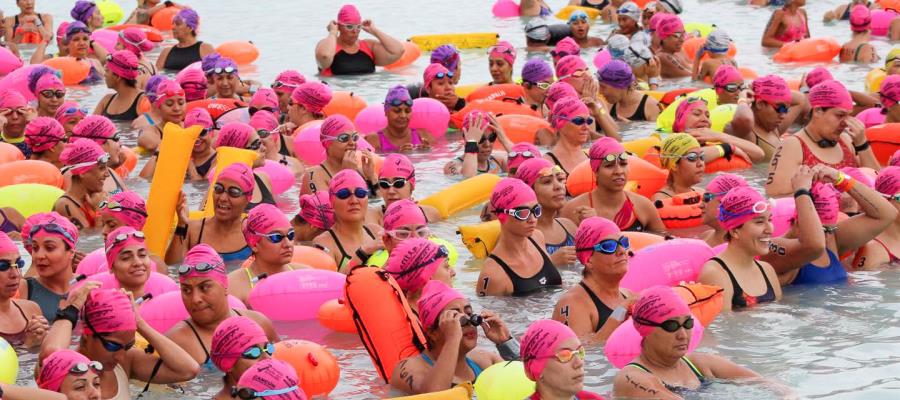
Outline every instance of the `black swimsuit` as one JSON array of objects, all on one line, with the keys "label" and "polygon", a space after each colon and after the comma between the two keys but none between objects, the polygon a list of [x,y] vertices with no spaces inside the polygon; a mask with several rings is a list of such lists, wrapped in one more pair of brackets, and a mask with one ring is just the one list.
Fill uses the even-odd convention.
[{"label": "black swimsuit", "polygon": [[246,211],[249,211],[260,204],[267,203],[267,204],[276,205],[273,193],[267,187],[262,179],[256,174],[254,174],[255,185],[259,188],[261,194],[261,198],[259,202],[249,202],[246,207]]},{"label": "black swimsuit", "polygon": [[[649,95],[644,94],[636,110],[631,116],[626,118],[632,121],[648,121],[645,113],[645,106],[648,99]],[[617,108],[617,104],[613,104],[610,110],[610,116],[614,118],[614,119],[618,119]]]},{"label": "black swimsuit", "polygon": [[543,260],[543,264],[541,270],[531,277],[524,278],[515,273],[505,262],[494,254],[488,255],[502,268],[513,284],[513,291],[512,296],[524,296],[544,288],[552,286],[562,286],[562,281],[561,276],[558,270],[547,255],[533,239],[529,237],[528,239],[540,253]]},{"label": "black swimsuit", "polygon": [[[595,295],[591,289],[582,281],[578,283],[585,291],[589,296],[594,304],[595,308],[597,309],[599,318],[594,330],[594,332],[599,332],[600,328],[603,326],[610,316],[612,314],[613,310],[603,303],[599,297]],[[620,293],[625,300],[625,295]]]},{"label": "black swimsuit", "polygon": [[205,177],[208,173],[213,163],[216,159],[217,153],[213,153],[211,157],[202,163],[195,166],[196,170],[198,174]]},{"label": "black swimsuit", "polygon": [[[327,231],[332,237],[340,252],[342,257],[339,265],[338,266],[338,271],[343,272],[353,258],[354,257],[347,253],[337,236],[332,229],[328,229]],[[373,239],[375,239],[374,234],[365,226],[363,226],[363,230]],[[361,260],[364,264],[367,260]]]},{"label": "black swimsuit", "polygon": [[733,295],[731,300],[732,308],[737,309],[745,308],[751,305],[766,302],[771,302],[776,300],[774,289],[761,265],[756,261],[754,261],[763,277],[766,284],[766,291],[763,295],[757,296],[752,296],[745,293],[733,274],[723,261],[717,257],[709,259],[719,264],[725,271],[728,275],[731,281],[733,289]]},{"label": "black swimsuit", "polygon": [[[701,388],[711,383],[687,357],[680,358],[687,364],[700,383]],[[666,389],[676,394],[684,392],[686,388],[674,386],[668,384],[660,379]],[[625,366],[633,366],[642,370],[655,376],[655,374],[646,367],[636,362],[631,362]]]},{"label": "black swimsuit", "polygon": [[179,71],[198,61],[202,60],[200,49],[203,42],[198,40],[195,44],[187,47],[183,47],[173,46],[168,55],[164,64],[164,69]]},{"label": "black swimsuit", "polygon": [[102,115],[114,121],[132,121],[138,118],[139,114],[137,110],[140,100],[143,96],[143,92],[140,92],[133,102],[124,112],[117,114],[113,114],[109,113],[108,109],[110,105],[119,93],[115,93],[106,105],[101,114]]}]

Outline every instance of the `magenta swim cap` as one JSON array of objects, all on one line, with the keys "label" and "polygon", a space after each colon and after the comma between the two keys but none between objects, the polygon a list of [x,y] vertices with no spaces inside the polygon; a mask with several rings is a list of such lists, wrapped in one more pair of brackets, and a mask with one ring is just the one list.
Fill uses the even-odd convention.
[{"label": "magenta swim cap", "polygon": [[124,50],[120,50],[114,52],[108,56],[106,66],[113,74],[127,80],[136,80],[139,74],[138,68],[139,66],[139,62],[137,56],[130,51]]},{"label": "magenta swim cap", "polygon": [[337,139],[338,135],[345,133],[354,132],[356,129],[353,123],[345,116],[341,114],[338,114],[327,117],[320,126],[320,140],[323,146],[326,148]]},{"label": "magenta swim cap", "polygon": [[150,100],[155,107],[159,108],[169,99],[179,97],[186,98],[185,92],[181,86],[175,81],[166,79],[160,82],[153,92],[148,94],[148,100]]},{"label": "magenta swim cap", "polygon": [[111,269],[120,252],[126,247],[137,245],[144,245],[145,241],[142,232],[130,226],[126,225],[118,228],[109,233],[105,240],[105,249],[107,264]]},{"label": "magenta swim cap", "polygon": [[412,293],[424,287],[430,281],[437,270],[448,257],[446,249],[430,240],[422,238],[410,238],[401,242],[392,250],[384,267],[385,271],[393,276],[402,290],[408,293]]},{"label": "magenta swim cap", "polygon": [[4,232],[0,231],[0,254],[6,255],[11,254],[19,255],[19,252],[15,244],[9,236]]},{"label": "magenta swim cap", "polygon": [[65,132],[63,127],[57,120],[47,117],[37,117],[26,125],[24,136],[26,144],[30,147],[33,152],[38,153],[49,150],[65,139]]},{"label": "magenta swim cap", "polygon": [[730,83],[743,83],[743,77],[738,69],[730,65],[722,64],[717,69],[713,78],[714,87],[718,90],[723,88]]},{"label": "magenta swim cap", "polygon": [[412,225],[427,225],[427,220],[421,208],[414,202],[408,199],[403,199],[392,202],[385,210],[383,218],[383,226],[386,231],[393,231],[403,226]]},{"label": "magenta swim cap", "polygon": [[887,75],[882,82],[879,92],[881,102],[885,109],[892,107],[900,101],[900,75]]},{"label": "magenta swim cap", "polygon": [[653,286],[642,291],[640,297],[634,305],[632,309],[632,315],[634,327],[642,337],[648,336],[656,327],[649,324],[658,324],[670,319],[691,314],[690,309],[675,291],[671,287],[663,286]]},{"label": "magenta swim cap", "polygon": [[73,127],[72,138],[82,138],[89,139],[102,146],[108,140],[112,138],[116,135],[116,126],[109,118],[99,115],[88,115]]},{"label": "magenta swim cap", "polygon": [[503,212],[507,210],[515,208],[531,202],[536,202],[536,196],[533,190],[521,180],[507,177],[502,179],[495,187],[492,193],[490,200],[491,207],[499,216],[499,218],[503,223],[506,216]]},{"label": "magenta swim cap", "polygon": [[427,92],[430,88],[432,82],[436,79],[442,79],[436,77],[442,73],[445,79],[450,79],[449,75],[450,71],[445,67],[441,64],[435,63],[431,63],[425,70],[423,74],[423,78],[424,84],[422,90]]},{"label": "magenta swim cap", "polygon": [[609,137],[602,137],[594,142],[591,146],[588,154],[592,171],[597,171],[602,164],[606,156],[612,154],[620,154],[626,152],[623,146],[617,141]]},{"label": "magenta swim cap", "polygon": [[818,215],[823,225],[836,225],[839,212],[840,193],[830,184],[815,182],[811,189],[813,201]]},{"label": "magenta swim cap", "polygon": [[828,80],[822,82],[811,88],[808,97],[810,104],[813,108],[829,108],[834,107],[844,109],[848,111],[852,110],[853,104],[851,97],[844,85],[835,80]]},{"label": "magenta swim cap", "polygon": [[[188,102],[193,101],[202,100],[206,98],[208,87],[208,82],[204,73],[199,69],[184,69],[177,77],[177,82],[183,89],[185,93],[185,97]],[[198,107],[191,110],[191,111],[198,110],[204,110],[206,108]]]},{"label": "magenta swim cap", "polygon": [[286,70],[276,75],[275,81],[271,86],[274,91],[291,94],[297,87],[306,82],[306,78],[298,71],[294,70]]},{"label": "magenta swim cap", "polygon": [[136,330],[136,319],[132,303],[128,296],[118,289],[95,289],[90,292],[82,310],[82,320],[84,324],[84,334],[101,334]]},{"label": "magenta swim cap", "polygon": [[60,160],[64,165],[63,172],[69,171],[74,176],[79,176],[89,171],[105,160],[108,161],[109,155],[98,144],[91,140],[85,139],[76,139],[66,145],[60,155]]},{"label": "magenta swim cap", "polygon": [[515,178],[519,179],[532,188],[540,177],[546,176],[554,174],[554,170],[555,164],[543,158],[531,158],[521,163],[518,167],[515,174]]},{"label": "magenta swim cap", "polygon": [[545,99],[547,106],[552,110],[555,105],[555,103],[564,98],[569,97],[574,97],[578,99],[579,95],[572,85],[566,82],[557,81],[548,88]]},{"label": "magenta swim cap", "polygon": [[[90,367],[92,362],[89,358],[73,350],[67,349],[61,349],[55,351],[43,360],[40,370],[40,374],[35,378],[39,388],[55,392],[59,392],[62,384],[73,368],[80,364]],[[102,371],[95,371],[99,376]]]},{"label": "magenta swim cap", "polygon": [[252,346],[268,343],[267,335],[255,321],[245,316],[232,316],[221,322],[215,330],[211,339],[210,358],[217,368],[225,373],[229,372],[240,358],[242,353]]},{"label": "magenta swim cap", "polygon": [[127,28],[119,32],[117,42],[122,45],[124,49],[129,51],[139,57],[145,52],[151,51],[154,47],[154,44],[148,40],[146,35],[142,29],[134,28]]},{"label": "magenta swim cap", "polygon": [[787,83],[782,77],[775,75],[767,75],[754,80],[751,86],[756,99],[762,100],[774,105],[781,103],[785,103],[790,104],[792,96]]},{"label": "magenta swim cap", "polygon": [[415,168],[413,163],[404,155],[397,153],[391,153],[384,158],[382,167],[379,173],[379,179],[402,178],[406,179],[414,188],[415,182]]},{"label": "magenta swim cap", "polygon": [[241,163],[233,163],[220,172],[217,178],[217,183],[222,183],[225,187],[223,180],[227,180],[236,185],[244,192],[248,201],[250,200],[255,186],[255,182],[252,169],[246,165]]},{"label": "magenta swim cap", "polygon": [[757,216],[771,210],[769,204],[763,196],[756,190],[748,186],[739,186],[731,189],[723,196],[720,202],[718,216],[718,220],[721,226],[726,230],[736,229],[747,222],[752,220]]},{"label": "magenta swim cap", "polygon": [[215,147],[232,147],[240,149],[244,149],[250,144],[249,141],[252,135],[256,131],[249,125],[242,122],[235,121],[225,124],[219,131],[219,132]]},{"label": "magenta swim cap", "polygon": [[187,112],[185,116],[184,125],[187,127],[198,125],[206,129],[211,129],[214,127],[214,123],[210,114],[205,108],[201,107],[197,107]]},{"label": "magenta swim cap", "polygon": [[[542,154],[539,148],[532,143],[524,142],[520,142],[513,145],[508,156],[507,164],[509,169],[512,170],[518,168],[525,160],[533,158],[541,158]],[[525,155],[526,151],[531,155]]]},{"label": "magenta swim cap", "polygon": [[[350,169],[343,169],[335,174],[331,181],[329,183],[329,192],[331,196],[333,196],[342,189],[348,189],[352,191],[358,188],[368,189],[368,185],[361,175],[357,171]],[[333,202],[335,199],[329,199]]]},{"label": "magenta swim cap", "polygon": [[[300,386],[300,380],[295,369],[292,365],[277,359],[265,359],[256,363],[244,372],[235,387],[250,389],[258,393],[280,393],[278,394],[268,394],[261,398],[273,400],[307,400],[307,396]],[[311,353],[308,359],[313,360]],[[317,364],[312,360],[312,366]]]},{"label": "magenta swim cap", "polygon": [[684,32],[684,26],[681,18],[675,15],[670,15],[666,18],[660,20],[656,28],[657,35],[661,40],[673,35],[679,32]]},{"label": "magenta swim cap", "polygon": [[[583,220],[579,226],[575,236],[576,256],[583,265],[587,265],[590,258],[593,253],[593,246],[611,235],[619,235],[621,231],[619,227],[614,222],[602,217],[595,216]],[[614,239],[618,240],[618,236]]]},{"label": "magenta swim cap", "polygon": [[701,98],[693,98],[689,97],[678,104],[675,113],[675,119],[672,128],[673,132],[678,133],[682,133],[686,128],[687,119],[694,109],[702,106],[706,108],[706,102]]},{"label": "magenta swim cap", "polygon": [[712,179],[706,186],[706,191],[718,197],[724,196],[731,189],[738,187],[744,187],[749,186],[748,182],[742,177],[738,175],[729,173],[721,173]]},{"label": "magenta swim cap", "polygon": [[147,218],[147,213],[145,200],[136,192],[128,191],[121,191],[110,196],[105,203],[101,203],[102,206],[98,212],[102,215],[109,215],[124,224],[138,230],[142,230]]},{"label": "magenta swim cap", "polygon": [[834,79],[831,73],[825,68],[820,66],[813,69],[806,75],[805,82],[807,88],[811,88],[824,81]]},{"label": "magenta swim cap", "polygon": [[[22,227],[21,232],[24,247],[30,254],[32,251],[31,240],[43,237],[55,237],[60,239],[67,245],[69,249],[75,249],[79,235],[78,229],[70,220],[52,210],[51,212],[34,214],[28,217]],[[36,230],[33,234],[31,230]]]},{"label": "magenta swim cap", "polygon": [[315,192],[317,193],[301,195],[299,199],[300,209],[298,215],[305,221],[311,225],[321,230],[326,230],[331,228],[334,223],[334,211],[330,201],[328,192],[324,191]]},{"label": "magenta swim cap", "polygon": [[292,225],[285,215],[274,205],[263,203],[251,209],[242,225],[242,229],[243,235],[248,246],[253,247],[257,245],[264,235],[269,234],[278,229],[291,229]]},{"label": "magenta swim cap", "polygon": [[[568,36],[556,43],[556,45],[552,53],[554,59],[558,59],[563,58],[570,55],[579,56],[581,51],[581,46],[572,38]],[[559,76],[559,73],[556,74]]]},{"label": "magenta swim cap", "polygon": [[338,13],[337,20],[338,24],[360,24],[362,21],[361,14],[355,6],[351,4],[347,4],[342,6]]},{"label": "magenta swim cap", "polygon": [[[182,265],[193,268],[188,268],[186,273],[178,273],[179,283],[184,283],[187,279],[199,277],[203,277],[208,278],[220,284],[223,288],[227,289],[228,285],[227,272],[225,268],[223,259],[213,248],[206,244],[200,243],[191,248],[186,254]],[[205,271],[200,271],[194,268],[203,264],[213,266],[213,268]]]},{"label": "magenta swim cap", "polygon": [[59,77],[61,73],[47,66],[39,65],[28,73],[28,89],[37,97],[39,93],[44,90],[65,90],[65,86]]},{"label": "magenta swim cap", "polygon": [[870,11],[868,7],[862,4],[854,5],[850,11],[849,20],[852,32],[863,32],[869,30],[872,20]]},{"label": "magenta swim cap", "polygon": [[259,110],[251,117],[249,123],[251,127],[258,131],[262,130],[265,131],[270,132],[272,138],[276,143],[281,138],[275,131],[278,127],[278,118],[272,113],[265,110]]},{"label": "magenta swim cap", "polygon": [[890,166],[900,166],[900,149],[898,149],[890,158],[888,162],[889,167]]},{"label": "magenta swim cap", "polygon": [[572,119],[578,116],[586,116],[590,117],[590,111],[584,103],[578,97],[569,97],[558,100],[554,105],[552,111],[551,122],[556,129],[560,129],[568,123]]},{"label": "magenta swim cap", "polygon": [[497,42],[497,44],[493,46],[489,49],[489,58],[499,58],[505,60],[508,64],[512,66],[515,62],[516,56],[516,51],[512,44],[507,41],[502,40]]},{"label": "magenta swim cap", "polygon": [[440,281],[434,280],[428,280],[422,289],[421,296],[417,303],[420,319],[423,325],[426,330],[431,330],[434,326],[444,308],[451,302],[455,300],[465,300],[465,297],[459,292]]},{"label": "magenta swim cap", "polygon": [[0,92],[0,109],[12,109],[26,107],[27,105],[27,101],[23,95],[19,92],[15,90],[11,89],[7,89]]},{"label": "magenta swim cap", "polygon": [[543,371],[548,361],[556,354],[558,346],[563,342],[572,338],[577,338],[577,335],[566,325],[560,322],[548,319],[536,321],[530,325],[521,339],[520,350],[520,356],[524,364],[526,375],[529,379],[536,382],[540,380]]},{"label": "magenta swim cap", "polygon": [[562,80],[569,77],[578,70],[586,70],[587,66],[580,56],[576,55],[568,55],[559,60],[556,65],[556,74],[558,79]]},{"label": "magenta swim cap", "polygon": [[274,90],[267,88],[261,88],[256,91],[251,98],[249,105],[250,107],[261,108],[271,108],[275,110],[279,109],[278,97]]},{"label": "magenta swim cap", "polygon": [[319,82],[306,82],[301,84],[292,92],[291,97],[292,102],[304,106],[310,113],[317,114],[321,114],[324,108],[332,100],[332,90],[326,85]]},{"label": "magenta swim cap", "polygon": [[54,117],[60,124],[65,124],[69,120],[73,118],[80,117],[84,117],[90,113],[86,108],[81,107],[77,102],[71,101],[65,101],[57,110]]},{"label": "magenta swim cap", "polygon": [[884,195],[889,196],[900,194],[900,167],[894,166],[890,166],[881,170],[875,182],[875,189]]}]

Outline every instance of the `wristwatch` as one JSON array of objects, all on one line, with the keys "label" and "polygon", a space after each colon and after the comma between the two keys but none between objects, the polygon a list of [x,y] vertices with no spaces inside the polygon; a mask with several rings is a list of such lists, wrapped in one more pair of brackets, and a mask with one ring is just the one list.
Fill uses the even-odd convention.
[{"label": "wristwatch", "polygon": [[870,148],[870,143],[868,140],[861,145],[858,146],[854,145],[854,149],[857,154]]},{"label": "wristwatch", "polygon": [[478,153],[479,149],[478,147],[478,143],[475,141],[467,141],[465,145],[464,153]]},{"label": "wristwatch", "polygon": [[794,192],[793,196],[795,199],[800,197],[801,196],[805,195],[809,196],[812,200],[812,195],[809,189],[802,188]]}]

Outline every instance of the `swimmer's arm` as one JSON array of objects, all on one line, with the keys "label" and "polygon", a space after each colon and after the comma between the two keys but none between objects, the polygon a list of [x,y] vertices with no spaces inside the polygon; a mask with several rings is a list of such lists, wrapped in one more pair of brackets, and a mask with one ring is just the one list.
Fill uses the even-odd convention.
[{"label": "swimmer's arm", "polygon": [[163,70],[165,65],[166,60],[174,46],[171,46],[164,48],[161,52],[157,60],[156,66],[157,70]]},{"label": "swimmer's arm", "polygon": [[404,49],[403,45],[400,41],[385,33],[376,27],[372,26],[370,32],[378,41],[373,41],[369,40],[374,56],[376,65],[388,65],[400,59],[404,53]]},{"label": "swimmer's arm", "polygon": [[43,21],[43,25],[39,30],[42,36],[43,37],[53,38],[53,33],[54,32],[53,28],[54,23],[52,15],[48,14],[40,14]]},{"label": "swimmer's arm", "polygon": [[513,290],[512,283],[496,262],[495,260],[489,258],[485,261],[476,283],[475,291],[480,296],[501,296],[511,294]]},{"label": "swimmer's arm", "polygon": [[838,223],[838,229],[835,234],[838,250],[838,254],[857,249],[878,235],[896,219],[897,211],[880,193],[860,182],[856,182],[847,193],[859,204],[861,213]]},{"label": "swimmer's arm", "polygon": [[94,110],[92,114],[97,115],[101,115],[103,111],[109,104],[112,98],[112,94],[107,94],[99,101]]},{"label": "swimmer's arm", "polygon": [[860,249],[858,256],[854,258],[854,263],[852,266],[854,270],[868,270],[887,264],[890,260],[883,247],[874,241],[870,241]]},{"label": "swimmer's arm", "polygon": [[691,75],[693,80],[702,80],[705,76],[708,69],[706,63],[702,61],[702,57],[705,53],[702,49],[696,54],[692,64],[692,71]]},{"label": "swimmer's arm", "polygon": [[635,367],[625,367],[618,373],[614,379],[613,388],[613,398],[648,399],[677,400],[682,400],[682,398],[667,390],[658,378]]},{"label": "swimmer's arm", "polygon": [[[30,64],[40,64],[48,58],[46,53],[48,44],[46,41],[41,41],[36,47],[35,51],[30,59]],[[18,54],[18,50],[16,44],[12,41],[8,41],[7,44],[10,50],[17,54]]]},{"label": "swimmer's arm", "polygon": [[424,362],[420,361],[420,356],[416,355],[402,360],[396,365],[394,370],[390,376],[390,384],[395,388],[407,393],[413,394],[424,393],[423,382],[425,381],[424,376],[428,367]]},{"label": "swimmer's arm", "polygon": [[739,365],[723,357],[717,355],[701,353],[695,353],[687,357],[708,377],[724,379],[757,378],[761,376],[748,368]]},{"label": "swimmer's arm", "polygon": [[720,287],[723,289],[723,294],[722,311],[731,311],[732,307],[731,300],[734,293],[734,289],[729,278],[721,266],[716,261],[707,261],[703,266],[697,280],[703,284],[712,285]]},{"label": "swimmer's arm", "polygon": [[[552,319],[565,324],[571,328],[580,338],[594,333],[593,331],[594,325],[591,320],[592,311],[576,300],[574,291],[567,291],[559,300],[553,310]],[[597,338],[597,342],[604,342],[609,334],[601,338]]]},{"label": "swimmer's arm", "polygon": [[329,68],[332,64],[336,51],[338,32],[336,23],[333,20],[328,26],[328,34],[325,38],[320,40],[316,46],[315,52],[316,60],[319,68],[323,70]]},{"label": "swimmer's arm", "polygon": [[[200,367],[196,360],[170,339],[154,329],[136,313],[137,319],[137,330],[153,347],[159,355],[148,354],[143,349],[133,348],[126,353],[130,368],[129,378],[149,382],[163,384],[183,382],[193,379],[200,372]],[[162,360],[162,363],[154,377],[153,373],[158,360]]]},{"label": "swimmer's arm", "polygon": [[656,208],[651,200],[643,196],[633,193],[626,192],[626,194],[632,202],[639,220],[643,217],[645,219],[642,222],[645,231],[662,235],[668,235],[667,230]]},{"label": "swimmer's arm", "polygon": [[614,139],[621,143],[622,139],[618,132],[618,126],[611,116],[608,111],[608,107],[600,101],[598,100],[592,110],[597,122],[605,135],[606,136]]},{"label": "swimmer's arm", "polygon": [[679,61],[677,60],[675,55],[667,53],[660,53],[659,58],[661,63],[660,68],[661,74],[663,78],[679,78],[691,76],[691,70],[689,66],[684,65]]},{"label": "swimmer's arm", "polygon": [[[4,36],[6,40],[6,45],[10,51],[17,55],[19,54],[14,34],[13,27],[14,22],[12,17],[8,17],[4,19]],[[42,43],[38,45],[38,47],[35,52],[35,55],[32,56],[31,64],[40,63],[43,59],[43,53],[41,45],[47,47],[43,40]],[[41,61],[35,62],[35,56],[39,53],[41,53]],[[53,37],[51,36],[45,36],[48,37]]]},{"label": "swimmer's arm", "polygon": [[732,135],[722,134],[722,142],[731,144],[731,145],[744,151],[750,159],[750,163],[758,163],[764,161],[765,157],[764,151],[756,144],[748,140]]},{"label": "swimmer's arm", "polygon": [[769,263],[778,274],[785,274],[795,270],[824,254],[826,248],[825,235],[822,225],[810,196],[804,195],[794,199],[798,215],[797,220],[799,231],[796,239],[781,237],[771,239],[770,250],[767,254],[760,257],[762,261]]},{"label": "swimmer's arm", "polygon": [[801,164],[800,158],[802,153],[800,141],[801,139],[795,136],[790,136],[784,139],[772,159],[769,166],[768,175],[765,187],[767,197],[787,197],[793,193],[791,186],[791,177]]},{"label": "swimmer's arm", "polygon": [[776,34],[782,23],[784,12],[781,10],[776,10],[772,15],[767,25],[760,43],[763,47],[774,48],[779,48],[783,46],[783,42],[775,38]]},{"label": "swimmer's arm", "polygon": [[158,273],[166,275],[167,273],[168,275],[168,266],[160,256],[154,254],[150,254],[149,256],[151,260],[152,261],[156,263],[156,268]]},{"label": "swimmer's arm", "polygon": [[373,133],[365,136],[365,140],[373,147],[375,151],[381,151],[381,146],[380,139],[377,133]]},{"label": "swimmer's arm", "polygon": [[151,152],[157,150],[161,141],[161,138],[159,134],[159,131],[152,126],[147,126],[149,127],[142,128],[138,138],[137,145]]},{"label": "swimmer's arm", "polygon": [[477,168],[478,166],[477,153],[464,153],[463,157],[463,161],[460,170],[460,174],[465,178],[469,178],[474,176],[478,174]]},{"label": "swimmer's arm", "polygon": [[182,191],[179,195],[179,199],[176,204],[176,211],[177,219],[176,226],[183,226],[187,225],[188,230],[187,234],[183,237],[179,235],[173,235],[165,254],[164,260],[168,264],[175,264],[180,262],[183,258],[195,230],[199,230],[199,225],[201,221],[191,221],[189,218],[189,209],[185,194]]},{"label": "swimmer's arm", "polygon": [[805,38],[810,38],[811,36],[811,31],[810,31],[808,22],[809,20],[808,15],[805,9],[801,8],[800,7],[800,12],[802,13],[804,18],[803,19],[805,26],[806,29]]},{"label": "swimmer's arm", "polygon": [[55,392],[34,387],[23,387],[0,383],[0,389],[2,389],[3,397],[4,400],[66,400],[67,396],[61,393]]},{"label": "swimmer's arm", "polygon": [[740,103],[738,103],[734,116],[730,124],[731,128],[731,135],[747,140],[751,138],[752,134],[752,130],[755,124],[754,115],[749,105]]},{"label": "swimmer's arm", "polygon": [[217,52],[216,51],[212,44],[209,43],[205,41],[201,44],[199,51],[201,56],[201,58],[213,53]]}]

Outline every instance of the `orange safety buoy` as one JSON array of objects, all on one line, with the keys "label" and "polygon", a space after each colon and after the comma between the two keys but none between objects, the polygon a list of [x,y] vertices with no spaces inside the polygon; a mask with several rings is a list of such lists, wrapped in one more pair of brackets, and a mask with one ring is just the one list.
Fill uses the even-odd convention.
[{"label": "orange safety buoy", "polygon": [[78,84],[85,80],[88,76],[92,66],[90,61],[84,59],[80,60],[73,57],[56,57],[45,60],[41,63],[61,72],[63,84],[69,86]]},{"label": "orange safety buoy", "polygon": [[900,147],[900,123],[889,123],[871,127],[866,130],[866,136],[872,148],[874,155],[881,165],[887,165],[890,158]]},{"label": "orange safety buoy", "polygon": [[64,189],[64,179],[58,168],[54,165],[45,161],[35,160],[21,160],[7,163],[0,165],[0,187],[18,184],[29,183],[43,184]]},{"label": "orange safety buoy", "polygon": [[495,100],[480,100],[468,104],[461,110],[451,115],[451,122],[455,127],[460,128],[465,117],[470,112],[476,110],[493,113],[495,116],[508,115],[528,115],[538,117],[542,116],[539,111],[533,110],[530,106],[515,102]]},{"label": "orange safety buoy", "polygon": [[4,142],[0,142],[0,164],[4,164],[25,159],[24,155],[19,148],[11,144]]},{"label": "orange safety buoy", "polygon": [[752,163],[739,156],[733,156],[730,160],[725,158],[719,158],[710,162],[705,164],[705,172],[709,174],[718,172],[739,170],[752,168]]},{"label": "orange safety buoy", "polygon": [[659,101],[663,106],[667,106],[671,104],[678,98],[693,92],[699,90],[698,88],[690,88],[685,88],[675,89],[665,93]]},{"label": "orange safety buoy", "polygon": [[339,298],[328,301],[322,304],[319,309],[317,314],[318,320],[323,326],[335,331],[349,333],[357,333],[351,310],[344,300]]},{"label": "orange safety buoy", "polygon": [[201,100],[197,100],[186,103],[186,112],[198,107],[203,107],[208,111],[214,122],[225,113],[240,107],[246,107],[248,104],[236,99],[205,99]]},{"label": "orange safety buoy", "polygon": [[162,31],[168,31],[172,30],[174,18],[181,9],[180,7],[173,6],[169,6],[158,11],[151,16],[151,26]]},{"label": "orange safety buoy", "polygon": [[[541,129],[545,129],[553,131],[553,129],[549,122],[542,118],[528,115],[503,115],[497,118],[507,137],[513,143],[519,143],[523,142],[530,143],[534,143],[536,134]],[[494,146],[502,146],[498,141]]]},{"label": "orange safety buoy", "polygon": [[137,155],[135,151],[130,148],[126,146],[120,146],[120,157],[124,157],[124,162],[114,170],[119,177],[123,179],[127,178],[129,174],[133,171],[136,166],[137,162]]},{"label": "orange safety buoy", "polygon": [[333,93],[331,101],[323,108],[323,113],[328,116],[339,114],[342,114],[352,121],[354,121],[357,114],[367,107],[366,101],[352,92],[342,91],[337,91]]},{"label": "orange safety buoy", "polygon": [[142,30],[146,35],[148,40],[155,42],[162,42],[164,38],[163,37],[162,32],[158,29],[148,25],[134,24],[123,24],[121,25],[117,25],[105,28],[106,29],[117,31],[121,31],[130,28],[134,28]]},{"label": "orange safety buoy", "polygon": [[509,84],[489,85],[483,86],[471,92],[466,98],[466,102],[469,103],[481,100],[483,100],[517,101],[523,97],[525,93],[522,85],[511,83]]},{"label": "orange safety buoy", "polygon": [[723,288],[716,286],[697,283],[684,283],[673,288],[674,290],[690,308],[693,315],[697,317],[699,321],[704,327],[708,327],[714,320],[721,311],[723,306]]},{"label": "orange safety buoy", "polygon": [[[706,37],[695,37],[688,39],[683,43],[682,48],[683,53],[691,60],[695,59],[697,51],[705,46]],[[737,50],[734,42],[730,42],[727,55],[732,58],[736,56]],[[705,60],[709,59],[709,55],[707,52],[700,60]]]},{"label": "orange safety buoy", "polygon": [[259,49],[250,41],[227,41],[216,47],[216,52],[225,57],[231,58],[237,65],[247,65],[252,63],[259,58]]},{"label": "orange safety buoy", "polygon": [[337,271],[337,266],[333,258],[319,248],[308,246],[298,245],[294,247],[291,263],[306,265],[312,268],[333,271]]},{"label": "orange safety buoy", "polygon": [[391,64],[384,66],[384,69],[389,70],[395,70],[404,68],[412,64],[420,57],[422,52],[420,48],[414,43],[407,41],[403,42],[404,52],[398,60]]},{"label": "orange safety buoy", "polygon": [[311,397],[322,395],[326,395],[336,387],[340,377],[340,369],[335,356],[328,351],[325,347],[311,341],[291,339],[275,343],[275,351],[273,358],[286,362],[293,367],[299,378],[298,384],[306,395]]},{"label": "orange safety buoy", "polygon": [[779,63],[800,62],[830,62],[840,53],[841,45],[835,40],[831,38],[808,38],[797,42],[785,43],[773,57],[774,61]]},{"label": "orange safety buoy", "polygon": [[670,229],[681,229],[695,227],[702,224],[702,194],[694,191],[678,194],[672,197],[662,200],[656,200],[654,204],[665,226]]}]

